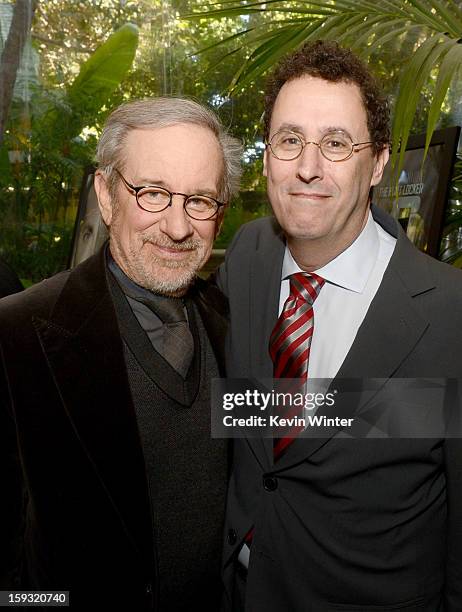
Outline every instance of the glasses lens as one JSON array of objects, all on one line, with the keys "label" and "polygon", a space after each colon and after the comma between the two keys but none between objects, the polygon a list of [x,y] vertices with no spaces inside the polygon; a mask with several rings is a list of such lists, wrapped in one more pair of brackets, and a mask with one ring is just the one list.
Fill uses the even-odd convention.
[{"label": "glasses lens", "polygon": [[186,200],[185,207],[188,215],[193,218],[203,220],[211,218],[218,211],[218,204],[212,199],[205,196],[197,195],[193,195]]},{"label": "glasses lens", "polygon": [[168,206],[170,202],[170,196],[169,192],[157,187],[146,187],[138,192],[138,201],[141,207],[147,211],[154,212],[160,212]]},{"label": "glasses lens", "polygon": [[283,160],[288,160],[295,159],[301,152],[304,145],[299,135],[289,131],[280,131],[273,136],[270,142],[270,146],[271,150],[276,157]]},{"label": "glasses lens", "polygon": [[351,139],[341,131],[333,131],[335,132],[330,132],[323,137],[320,143],[321,151],[327,159],[334,161],[340,161],[346,158],[351,154],[353,148]]}]

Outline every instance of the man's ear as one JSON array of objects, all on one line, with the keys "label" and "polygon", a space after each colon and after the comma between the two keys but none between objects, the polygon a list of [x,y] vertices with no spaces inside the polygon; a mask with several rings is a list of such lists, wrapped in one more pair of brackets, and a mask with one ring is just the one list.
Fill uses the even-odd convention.
[{"label": "man's ear", "polygon": [[376,156],[370,187],[377,185],[381,181],[383,174],[384,169],[389,159],[389,148],[386,144]]},{"label": "man's ear", "polygon": [[108,228],[111,224],[113,213],[113,206],[107,182],[107,176],[100,170],[96,170],[94,177],[94,186],[98,201],[99,208],[104,222]]},{"label": "man's ear", "polygon": [[215,228],[214,241],[220,233],[224,220],[225,213],[229,206],[229,204],[224,205],[226,206],[220,208],[220,210],[219,214],[216,219],[215,224]]},{"label": "man's ear", "polygon": [[268,147],[265,147],[263,158],[263,176],[267,177],[267,161],[268,151]]}]

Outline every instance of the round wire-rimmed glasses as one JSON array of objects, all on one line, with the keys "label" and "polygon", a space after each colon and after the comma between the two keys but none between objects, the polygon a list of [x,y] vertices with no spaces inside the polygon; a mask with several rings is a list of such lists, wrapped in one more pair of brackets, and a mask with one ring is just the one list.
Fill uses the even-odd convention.
[{"label": "round wire-rimmed glasses", "polygon": [[305,147],[310,144],[316,145],[319,149],[324,158],[332,162],[338,162],[345,161],[351,157],[357,146],[374,144],[374,141],[369,141],[354,143],[349,136],[344,132],[339,130],[327,132],[319,142],[307,141],[298,133],[288,130],[280,130],[273,135],[266,145],[270,150],[273,156],[280,160],[287,161],[291,161],[297,159],[302,153]]},{"label": "round wire-rimmed glasses", "polygon": [[138,206],[147,212],[156,213],[161,212],[172,205],[172,200],[174,195],[179,195],[184,198],[183,207],[187,215],[193,219],[198,220],[209,220],[214,218],[217,214],[219,209],[226,204],[221,202],[210,196],[195,194],[189,195],[179,192],[172,192],[165,188],[155,185],[135,186],[128,182],[117,168],[114,168],[129,191],[135,196]]}]

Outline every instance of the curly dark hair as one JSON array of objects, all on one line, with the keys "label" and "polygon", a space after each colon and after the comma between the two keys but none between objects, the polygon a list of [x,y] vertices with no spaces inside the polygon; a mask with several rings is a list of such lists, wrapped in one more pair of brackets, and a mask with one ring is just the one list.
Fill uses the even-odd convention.
[{"label": "curly dark hair", "polygon": [[306,75],[319,78],[333,82],[344,82],[356,84],[360,89],[367,116],[367,123],[370,136],[374,142],[375,152],[380,152],[390,141],[389,115],[390,116],[388,101],[381,91],[380,87],[364,62],[359,59],[351,50],[343,48],[333,41],[317,40],[317,41],[305,43],[301,48],[283,58],[272,71],[267,80],[265,93],[264,138],[268,141],[272,114],[275,102],[280,90],[286,82]]}]

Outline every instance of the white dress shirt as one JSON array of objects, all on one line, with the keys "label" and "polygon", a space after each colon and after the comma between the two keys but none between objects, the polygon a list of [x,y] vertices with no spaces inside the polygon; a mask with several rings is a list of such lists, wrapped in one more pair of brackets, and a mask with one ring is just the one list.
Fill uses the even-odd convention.
[{"label": "white dress shirt", "polygon": [[[310,352],[308,374],[309,378],[333,378],[337,373],[352,345],[360,326],[379,287],[386,269],[395,247],[396,240],[374,221],[370,212],[366,224],[359,236],[348,248],[327,264],[314,272],[326,280],[314,304],[314,330]],[[289,294],[289,276],[296,272],[303,272],[294,260],[288,247],[286,247],[283,263],[280,294],[279,315]]]}]

